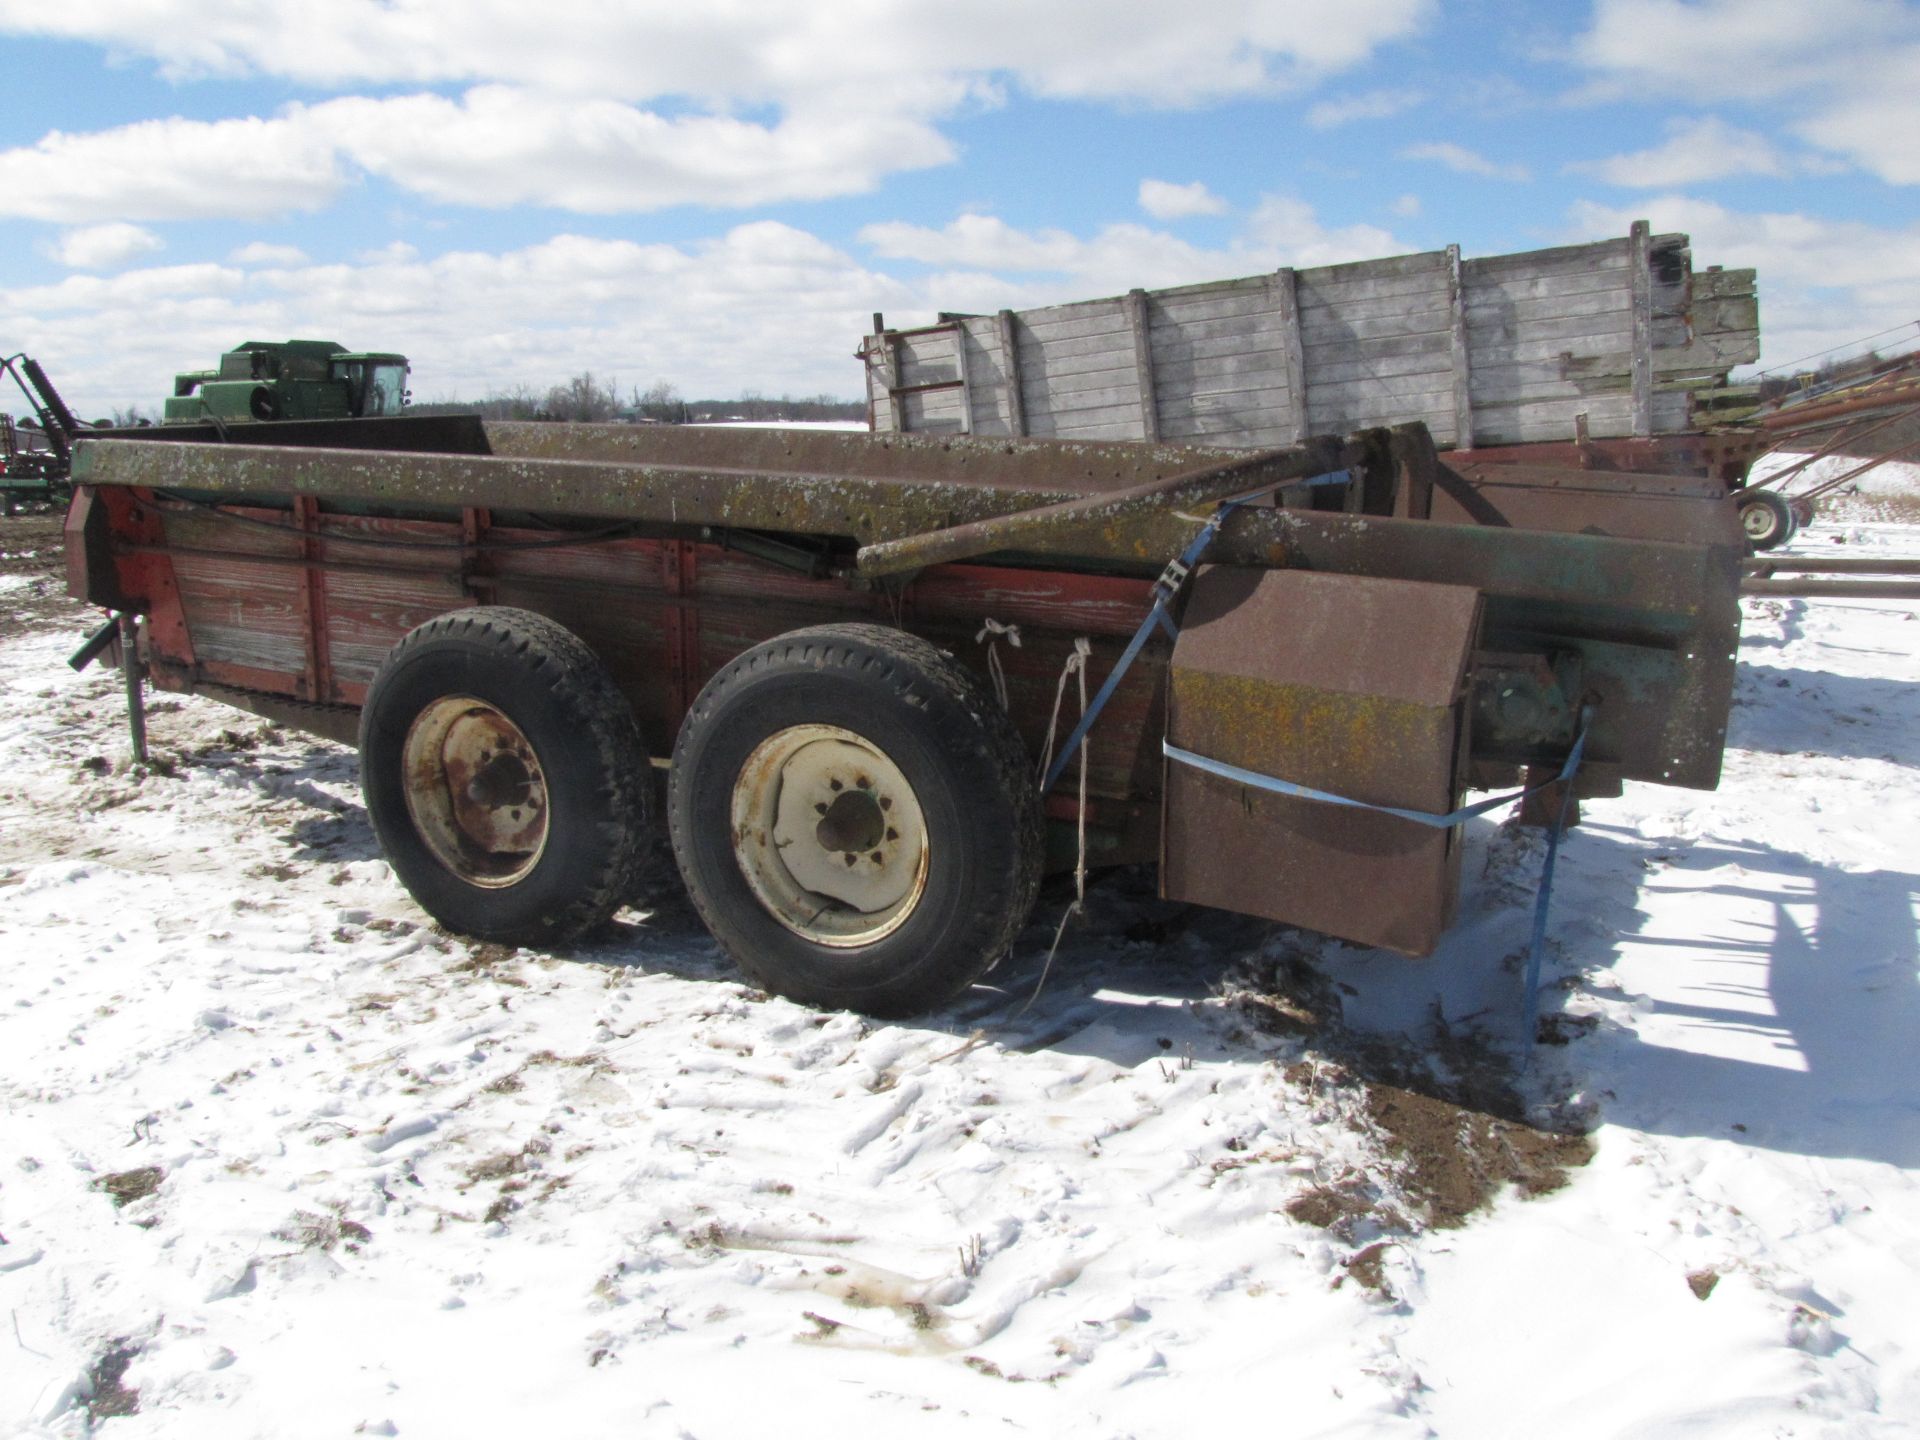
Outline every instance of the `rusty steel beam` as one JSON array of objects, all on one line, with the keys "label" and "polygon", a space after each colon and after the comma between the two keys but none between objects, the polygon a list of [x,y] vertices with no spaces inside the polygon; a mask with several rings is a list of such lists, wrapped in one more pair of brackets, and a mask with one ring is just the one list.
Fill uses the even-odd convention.
[{"label": "rusty steel beam", "polygon": [[1755,578],[1742,581],[1741,595],[1819,598],[1853,598],[1920,599],[1920,581],[1880,580],[1765,579]]},{"label": "rusty steel beam", "polygon": [[1880,394],[1867,393],[1843,400],[1789,407],[1758,417],[1751,423],[1768,432],[1792,432],[1817,426],[1826,421],[1897,406],[1920,408],[1920,382],[1908,381],[1889,388]]},{"label": "rusty steel beam", "polygon": [[1833,557],[1829,556],[1798,558],[1788,556],[1778,557],[1770,556],[1753,556],[1744,562],[1743,568],[1750,576],[1765,577],[1778,573],[1811,573],[1889,575],[1920,575],[1920,559],[1864,556]]},{"label": "rusty steel beam", "polygon": [[862,546],[857,562],[862,576],[883,576],[1003,551],[1043,554],[1080,548],[1083,531],[1125,522],[1130,517],[1200,506],[1339,469],[1352,447],[1336,437],[1318,437],[1300,445],[1257,453],[1229,464],[1213,464],[1110,494],[1081,497],[904,538]]}]

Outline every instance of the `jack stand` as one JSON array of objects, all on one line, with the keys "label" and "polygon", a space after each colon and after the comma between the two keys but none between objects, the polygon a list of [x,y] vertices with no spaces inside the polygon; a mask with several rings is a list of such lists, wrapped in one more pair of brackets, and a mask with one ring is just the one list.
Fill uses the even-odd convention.
[{"label": "jack stand", "polygon": [[118,618],[122,666],[125,684],[133,763],[145,765],[148,760],[146,721],[143,686],[144,668],[139,658],[137,617],[129,613],[122,613]]}]

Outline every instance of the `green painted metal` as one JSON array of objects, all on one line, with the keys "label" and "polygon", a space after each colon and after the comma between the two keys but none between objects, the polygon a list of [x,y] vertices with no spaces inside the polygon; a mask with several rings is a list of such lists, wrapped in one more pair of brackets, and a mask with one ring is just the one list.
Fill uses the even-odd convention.
[{"label": "green painted metal", "polygon": [[165,401],[163,423],[173,426],[211,419],[226,424],[268,421],[341,419],[398,414],[405,404],[406,357],[400,354],[349,351],[332,341],[294,340],[282,342],[248,341],[223,355],[216,369],[180,373],[175,377],[174,394]]}]

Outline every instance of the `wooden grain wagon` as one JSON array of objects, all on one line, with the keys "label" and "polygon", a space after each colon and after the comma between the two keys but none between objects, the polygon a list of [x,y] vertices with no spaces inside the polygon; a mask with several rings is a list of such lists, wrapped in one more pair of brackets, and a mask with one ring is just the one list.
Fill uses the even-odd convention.
[{"label": "wooden grain wagon", "polygon": [[[1753,269],[1695,268],[1687,234],[1654,234],[1642,220],[1624,238],[1503,255],[1464,259],[1459,248],[1260,275],[994,314],[945,314],[933,325],[891,330],[879,315],[861,345],[871,426],[876,432],[1173,441],[1258,449],[1367,425],[1424,424],[1454,471],[1484,486],[1515,480],[1496,464],[1711,479],[1737,492],[1736,509],[1751,541],[1765,549],[1790,537],[1793,521],[1777,494],[1745,485],[1749,464],[1772,443],[1762,432],[1728,426],[1752,410],[1758,393],[1730,373],[1760,356],[1758,299]],[[1472,519],[1456,497],[1443,493],[1434,502],[1441,518]],[[1550,507],[1527,505],[1515,524],[1551,523]]]},{"label": "wooden grain wagon", "polygon": [[[658,812],[697,908],[744,971],[771,989],[811,1002],[897,1015],[941,1003],[1008,949],[1049,866],[1157,861],[1166,896],[1270,917],[1421,954],[1449,923],[1459,883],[1459,829],[1265,790],[1171,756],[1194,757],[1372,804],[1444,816],[1467,788],[1557,770],[1584,732],[1579,793],[1609,793],[1627,778],[1706,789],[1716,784],[1732,684],[1740,545],[1725,498],[1683,485],[1591,492],[1584,534],[1436,519],[1439,497],[1475,495],[1417,424],[1259,447],[485,422],[462,417],[265,423],[236,443],[212,426],[183,426],[82,439],[66,533],[71,591],[123,617],[124,660],[164,690],[196,692],[359,746],[367,811],[397,875],[428,912],[455,929],[512,943],[564,943],[626,902]],[[1060,739],[1081,716],[1066,677],[1076,659],[1115,683],[1082,748]]]}]

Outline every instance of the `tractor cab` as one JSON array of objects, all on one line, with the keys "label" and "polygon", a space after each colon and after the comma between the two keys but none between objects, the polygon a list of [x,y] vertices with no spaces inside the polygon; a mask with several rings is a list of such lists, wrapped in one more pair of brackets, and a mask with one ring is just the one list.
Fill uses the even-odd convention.
[{"label": "tractor cab", "polygon": [[399,415],[407,402],[408,358],[398,354],[348,351],[331,341],[295,340],[284,342],[246,342],[221,356],[218,368],[176,375],[173,395],[165,403],[163,424],[193,423],[211,419],[227,423],[350,418]]}]

